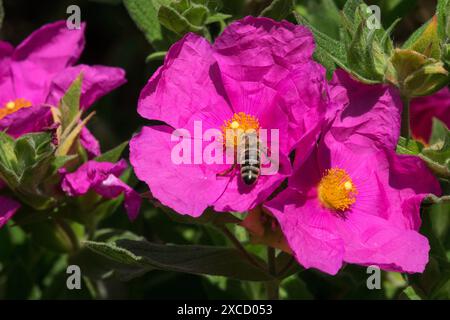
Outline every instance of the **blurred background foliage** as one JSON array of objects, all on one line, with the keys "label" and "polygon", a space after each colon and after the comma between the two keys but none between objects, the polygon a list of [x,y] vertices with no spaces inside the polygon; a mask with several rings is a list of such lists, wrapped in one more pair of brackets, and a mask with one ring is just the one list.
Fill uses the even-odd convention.
[{"label": "blurred background foliage", "polygon": [[[128,12],[132,13],[132,7],[143,0],[69,0],[51,1],[3,0],[6,14],[0,37],[16,45],[34,30],[49,22],[67,18],[66,8],[73,4],[80,6],[83,21],[87,21],[86,47],[79,63],[119,66],[126,70],[128,83],[99,101],[95,107],[97,114],[88,126],[102,143],[102,150],[106,151],[128,139],[146,123],[136,112],[136,103],[141,89],[159,65],[165,49],[185,32],[196,31],[211,39],[220,33],[226,22],[248,15],[268,15],[295,21],[293,13],[274,10],[272,1],[262,0],[208,0],[209,17],[198,14],[181,27],[171,23],[170,15],[161,18],[163,32],[167,37],[152,45],[147,41],[155,35],[140,33]],[[52,252],[36,244],[21,228],[10,223],[8,227],[0,229],[0,299],[158,298],[170,299],[237,298],[264,298],[264,288],[261,282],[238,281],[215,276],[201,276],[155,270],[126,282],[112,274],[101,257],[86,250],[72,256]],[[371,299],[394,298],[450,298],[450,283],[440,279],[449,279],[448,263],[450,240],[448,232],[450,205],[439,205],[432,209],[431,219],[425,219],[423,230],[433,243],[433,254],[425,274],[409,277],[396,273],[382,272],[382,290],[368,290],[366,286],[367,268],[347,265],[335,278],[313,270],[299,270],[283,280],[281,286],[281,299],[347,299],[356,298]],[[114,232],[108,233],[108,229],[127,230],[155,243],[227,245],[228,241],[213,224],[195,224],[177,219],[146,202],[137,221],[131,224],[122,209],[118,209],[99,224],[103,234],[98,234],[98,239],[117,236]],[[434,14],[436,2],[428,0],[381,0],[366,2],[381,6],[383,26],[387,27],[398,17],[402,18],[393,34],[393,41],[400,45],[415,30]],[[296,0],[294,9],[318,29],[331,36],[338,37],[334,23],[338,18],[327,6],[343,7],[345,0]],[[69,291],[66,287],[66,268],[71,262],[82,265],[83,279],[82,290]],[[259,246],[251,244],[247,234],[237,225],[234,230],[247,249],[263,258],[266,252]],[[147,191],[144,185],[136,185],[140,192]]]}]

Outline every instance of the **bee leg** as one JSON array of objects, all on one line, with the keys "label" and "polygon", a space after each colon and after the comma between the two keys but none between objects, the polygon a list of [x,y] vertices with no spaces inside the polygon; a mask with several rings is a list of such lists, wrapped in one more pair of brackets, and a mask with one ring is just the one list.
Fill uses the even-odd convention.
[{"label": "bee leg", "polygon": [[220,177],[226,176],[232,172],[236,167],[236,164],[233,164],[231,167],[219,173],[217,173],[217,176],[222,176]]}]

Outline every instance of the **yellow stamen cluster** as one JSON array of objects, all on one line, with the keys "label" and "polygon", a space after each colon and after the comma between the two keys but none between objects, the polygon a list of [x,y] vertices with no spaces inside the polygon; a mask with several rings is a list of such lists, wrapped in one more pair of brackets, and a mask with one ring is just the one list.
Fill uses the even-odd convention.
[{"label": "yellow stamen cluster", "polygon": [[2,107],[0,107],[0,119],[2,119],[8,115],[13,113],[23,108],[27,108],[32,106],[31,102],[27,100],[22,98],[17,98],[19,99],[9,101]]},{"label": "yellow stamen cluster", "polygon": [[223,140],[225,145],[237,146],[238,142],[238,137],[243,133],[253,130],[257,131],[260,127],[259,122],[257,118],[251,115],[247,114],[243,112],[238,112],[240,113],[235,113],[231,119],[225,121],[221,129],[223,133]]},{"label": "yellow stamen cluster", "polygon": [[327,169],[318,186],[318,197],[321,204],[327,208],[338,211],[344,211],[350,208],[351,205],[355,203],[357,194],[358,192],[352,180],[348,174],[344,169],[336,168],[330,168],[332,169]]}]

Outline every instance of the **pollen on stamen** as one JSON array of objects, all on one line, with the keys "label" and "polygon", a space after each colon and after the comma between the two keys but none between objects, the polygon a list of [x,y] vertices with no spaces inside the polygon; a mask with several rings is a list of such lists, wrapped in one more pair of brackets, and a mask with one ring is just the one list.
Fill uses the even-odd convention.
[{"label": "pollen on stamen", "polygon": [[19,99],[9,101],[4,104],[2,108],[0,105],[0,120],[8,115],[13,113],[21,109],[31,107],[32,103],[31,102],[27,100],[22,98],[17,98]]},{"label": "pollen on stamen", "polygon": [[344,169],[336,168],[332,168],[326,170],[318,186],[318,197],[321,204],[326,208],[337,211],[344,211],[349,209],[356,201],[356,196],[358,192],[351,178]]},{"label": "pollen on stamen", "polygon": [[247,114],[243,112],[238,112],[240,113],[235,113],[231,119],[225,121],[221,128],[223,135],[223,139],[224,145],[237,146],[239,133],[248,131],[253,130],[257,131],[260,127],[259,122],[257,118],[251,115]]}]

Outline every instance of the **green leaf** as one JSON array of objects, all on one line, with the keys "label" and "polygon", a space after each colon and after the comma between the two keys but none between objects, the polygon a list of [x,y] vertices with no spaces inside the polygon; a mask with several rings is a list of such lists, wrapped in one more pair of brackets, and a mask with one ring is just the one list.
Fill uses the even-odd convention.
[{"label": "green leaf", "polygon": [[403,46],[404,49],[410,49],[423,54],[430,58],[439,59],[441,54],[440,49],[440,40],[438,36],[438,25],[436,15],[423,25],[423,26],[413,33]]},{"label": "green leaf", "polygon": [[202,5],[192,4],[193,5],[181,14],[192,24],[196,26],[203,26],[206,20],[209,15],[209,11],[208,8]]},{"label": "green leaf", "polygon": [[170,45],[165,35],[165,31],[160,24],[158,18],[158,11],[162,3],[163,4],[169,4],[171,0],[122,0],[130,16],[138,27],[144,34],[148,42],[157,50],[166,50]]},{"label": "green leaf", "polygon": [[341,42],[334,39],[321,32],[310,24],[308,21],[298,14],[294,13],[298,23],[299,24],[307,26],[312,32],[314,36],[316,43],[316,48],[314,56],[318,62],[325,66],[328,70],[334,71],[336,65],[342,68],[347,71],[350,71],[347,66],[347,61],[346,50],[344,46]]},{"label": "green leaf", "polygon": [[292,0],[273,0],[270,5],[265,8],[261,13],[260,16],[265,17],[271,18],[275,20],[281,20],[287,17],[292,12],[294,5],[294,1]]},{"label": "green leaf", "polygon": [[83,76],[81,72],[80,74],[72,83],[61,99],[59,108],[61,113],[61,131],[64,132],[68,128],[70,124],[77,120],[77,116],[79,115],[80,107],[80,102],[82,86],[82,80]]},{"label": "green leaf", "polygon": [[160,22],[163,26],[179,35],[183,35],[189,32],[200,32],[203,28],[192,24],[184,17],[174,9],[168,6],[162,5],[158,12],[158,18]]},{"label": "green leaf", "polygon": [[224,247],[168,245],[157,244],[144,241],[119,240],[114,243],[107,243],[87,241],[84,243],[86,247],[101,255],[109,258],[114,262],[133,267],[140,267],[144,272],[155,269],[162,270],[186,273],[197,274],[218,275],[242,280],[257,281],[265,281],[273,279],[268,273],[250,263],[235,249]]},{"label": "green leaf", "polygon": [[446,42],[450,41],[450,1],[448,0],[438,0],[436,10],[436,14],[438,26],[438,34],[441,41]]},{"label": "green leaf", "polygon": [[123,152],[128,145],[128,141],[126,141],[112,149],[95,158],[94,160],[100,162],[117,162],[120,158]]}]

